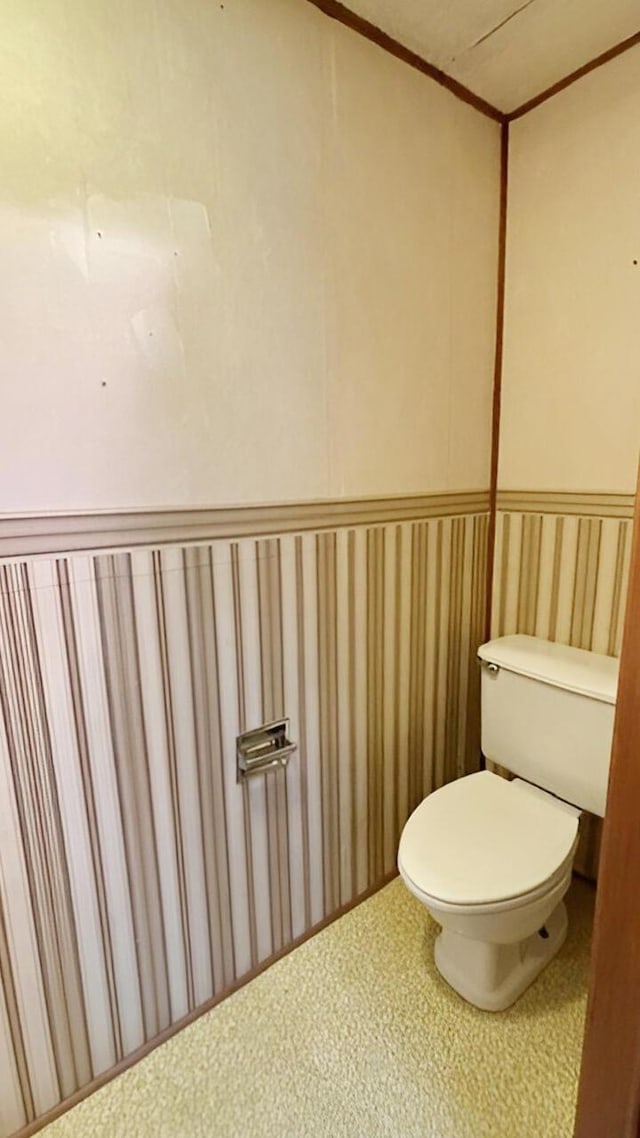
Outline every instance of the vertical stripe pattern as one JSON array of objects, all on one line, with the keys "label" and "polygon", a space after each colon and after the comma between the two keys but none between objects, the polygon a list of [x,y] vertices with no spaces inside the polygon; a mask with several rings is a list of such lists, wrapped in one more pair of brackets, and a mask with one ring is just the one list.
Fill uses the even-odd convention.
[{"label": "vertical stripe pattern", "polygon": [[493,636],[525,633],[605,654],[619,655],[623,628],[630,549],[631,521],[626,519],[534,514],[499,513],[496,537],[496,570],[493,587]]},{"label": "vertical stripe pattern", "polygon": [[[477,649],[483,630],[487,515],[474,514],[236,541],[6,562],[0,565],[0,773],[3,810],[0,858],[0,1042],[2,1107],[0,1138],[28,1123],[216,994],[393,870],[400,831],[410,810],[433,788],[477,766],[479,751]],[[237,783],[235,738],[240,730],[287,715],[298,749],[286,770]],[[604,532],[578,535],[586,577],[569,624],[583,638],[601,626],[597,574]],[[624,562],[626,545],[618,543],[610,559],[613,571]]]},{"label": "vertical stripe pattern", "polygon": [[[619,656],[623,630],[630,552],[631,521],[625,518],[517,512],[497,513],[495,571],[493,585],[493,636],[523,633],[609,655]],[[601,834],[600,819],[585,817],[581,823],[581,839],[575,865],[590,878],[596,876]]]}]

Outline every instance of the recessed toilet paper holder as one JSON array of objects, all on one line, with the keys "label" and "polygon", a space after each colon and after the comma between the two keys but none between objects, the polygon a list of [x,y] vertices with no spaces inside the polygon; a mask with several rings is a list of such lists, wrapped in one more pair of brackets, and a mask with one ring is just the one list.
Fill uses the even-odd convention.
[{"label": "recessed toilet paper holder", "polygon": [[291,755],[297,748],[297,744],[289,740],[289,720],[285,718],[261,726],[241,734],[237,737],[236,744],[237,766],[237,781],[240,782],[251,776],[286,768]]}]

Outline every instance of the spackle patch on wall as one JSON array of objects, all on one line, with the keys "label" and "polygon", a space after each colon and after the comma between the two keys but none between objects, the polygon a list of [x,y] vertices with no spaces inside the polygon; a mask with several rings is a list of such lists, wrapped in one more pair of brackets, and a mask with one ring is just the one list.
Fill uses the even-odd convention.
[{"label": "spackle patch on wall", "polygon": [[2,153],[0,227],[7,227],[3,258],[8,330],[0,333],[7,376],[0,443],[0,511],[195,507],[485,488],[488,471],[498,204],[499,126],[299,0],[134,1],[24,0],[4,7],[0,49]]},{"label": "spackle patch on wall", "polygon": [[182,342],[171,312],[158,306],[142,309],[131,317],[131,328],[140,351],[150,368],[171,365],[178,374],[183,369]]},{"label": "spackle patch on wall", "polygon": [[[3,383],[3,405],[7,423],[30,420],[30,433],[2,449],[12,483],[42,499],[43,470],[55,471],[48,487],[73,502],[102,446],[105,464],[122,459],[123,483],[136,477],[141,430],[147,437],[143,451],[148,455],[155,448],[175,457],[175,501],[189,494],[183,471],[193,444],[176,436],[176,425],[196,420],[198,371],[191,368],[190,391],[185,354],[206,358],[217,314],[211,287],[218,274],[212,255],[212,233],[205,205],[146,194],[124,201],[93,192],[78,207],[56,201],[48,202],[47,212],[5,205],[0,212],[0,231],[11,285],[0,321],[5,367],[20,383]],[[68,467],[54,458],[53,429],[62,422],[74,441]],[[27,405],[46,406],[46,415],[28,416]],[[113,505],[118,491],[103,502],[95,495],[96,505]],[[0,509],[13,506],[10,500],[0,503]],[[105,404],[103,388],[109,388],[109,400]],[[41,505],[56,507],[56,498]],[[194,310],[202,319],[192,320]]]}]

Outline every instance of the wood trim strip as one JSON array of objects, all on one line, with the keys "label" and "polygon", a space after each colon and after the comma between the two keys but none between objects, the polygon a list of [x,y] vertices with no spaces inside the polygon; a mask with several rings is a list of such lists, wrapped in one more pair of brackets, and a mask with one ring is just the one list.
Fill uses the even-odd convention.
[{"label": "wood trim strip", "polygon": [[633,518],[635,494],[565,492],[561,491],[552,492],[515,490],[513,491],[498,491],[496,504],[498,510],[506,512],[527,513],[561,514],[575,516],[590,516],[620,518]]},{"label": "wood trim strip", "polygon": [[396,58],[427,76],[461,100],[488,117],[504,126],[522,117],[588,74],[640,44],[640,30],[594,58],[509,112],[503,112],[460,82],[399,42],[381,29],[336,0],[307,0],[316,8],[381,48]]},{"label": "wood trim strip", "polygon": [[596,907],[589,996],[574,1138],[637,1138],[640,1109],[640,1019],[636,1011],[640,1002],[640,910],[636,902],[640,864],[640,828],[637,821],[637,803],[640,799],[640,765],[638,761],[638,726],[640,711],[640,511],[636,515],[624,638],[622,649],[607,806],[604,827]]},{"label": "wood trim strip", "polygon": [[500,197],[496,321],[492,416],[492,433],[489,502],[489,521],[487,559],[485,616],[486,640],[490,637],[492,614],[492,604],[496,525],[501,399],[503,360],[506,260],[509,154],[509,123],[504,121],[501,131]]},{"label": "wood trim strip", "polygon": [[640,44],[640,30],[593,59],[527,101],[512,111],[507,113],[505,117],[507,122],[512,122],[523,116],[539,106],[583,77],[627,51]]},{"label": "wood trim strip", "polygon": [[318,922],[283,948],[274,953],[236,981],[179,1020],[167,1027],[132,1053],[32,1122],[15,1133],[12,1138],[30,1138],[98,1090],[139,1062],[157,1048],[214,1008],[229,996],[233,994],[255,979],[268,968],[378,892],[398,876],[398,869],[394,868],[352,900],[340,906],[337,910]]},{"label": "wood trim strip", "polygon": [[462,84],[400,43],[381,29],[336,0],[308,0],[312,4],[322,12],[383,49],[396,58],[435,81],[462,101],[496,122],[504,123],[506,119],[505,114]]},{"label": "wood trim strip", "polygon": [[104,550],[228,539],[381,524],[426,518],[486,512],[490,505],[487,491],[463,491],[452,493],[420,494],[400,496],[323,500],[295,503],[195,509],[85,511],[38,514],[6,514],[0,517],[0,559],[94,550]]}]

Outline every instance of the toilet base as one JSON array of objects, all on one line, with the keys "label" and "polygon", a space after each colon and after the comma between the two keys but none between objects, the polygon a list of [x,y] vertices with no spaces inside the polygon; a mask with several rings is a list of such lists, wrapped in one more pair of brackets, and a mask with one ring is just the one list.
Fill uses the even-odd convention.
[{"label": "toilet base", "polygon": [[567,913],[564,903],[560,901],[546,921],[543,929],[520,942],[509,944],[497,944],[472,939],[446,929],[442,930],[435,942],[435,963],[442,976],[455,991],[471,1004],[485,1011],[501,1011],[512,1005],[562,947],[567,933]]}]

